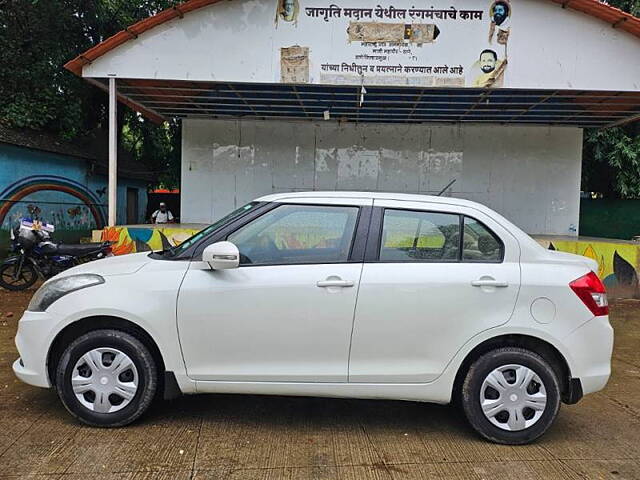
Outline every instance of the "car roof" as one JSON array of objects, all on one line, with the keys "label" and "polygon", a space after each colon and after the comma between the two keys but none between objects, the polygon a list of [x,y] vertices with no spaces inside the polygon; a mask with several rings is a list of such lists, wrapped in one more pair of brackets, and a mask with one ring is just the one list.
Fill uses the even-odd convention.
[{"label": "car roof", "polygon": [[353,198],[366,199],[378,199],[408,201],[432,203],[465,206],[483,210],[488,208],[483,205],[472,201],[451,197],[447,197],[428,195],[384,192],[344,191],[306,191],[304,192],[289,192],[272,194],[261,197],[255,200],[266,202],[279,202],[304,198],[313,199],[329,198],[336,199],[349,199]]}]

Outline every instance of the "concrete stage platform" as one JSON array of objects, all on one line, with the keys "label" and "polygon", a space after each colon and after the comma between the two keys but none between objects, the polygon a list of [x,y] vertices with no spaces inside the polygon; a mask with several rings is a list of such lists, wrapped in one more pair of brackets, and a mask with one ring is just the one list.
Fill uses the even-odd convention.
[{"label": "concrete stage platform", "polygon": [[[640,275],[640,243],[629,241],[587,237],[533,235],[535,239],[546,248],[582,255],[596,260],[599,264],[598,275],[603,280],[611,295],[623,298],[640,298],[640,291],[638,279]],[[207,226],[206,224],[166,224],[160,225],[143,224],[117,226],[93,231],[92,241],[115,241],[113,252],[117,255],[163,249],[177,245]]]}]

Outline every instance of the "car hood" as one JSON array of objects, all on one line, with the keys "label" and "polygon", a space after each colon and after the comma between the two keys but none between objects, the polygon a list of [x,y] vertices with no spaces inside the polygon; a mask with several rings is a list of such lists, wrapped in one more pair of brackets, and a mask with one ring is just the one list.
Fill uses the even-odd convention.
[{"label": "car hood", "polygon": [[145,265],[153,261],[149,256],[149,252],[143,252],[141,253],[131,254],[106,258],[90,262],[71,268],[56,276],[58,278],[66,276],[84,273],[93,273],[105,276],[125,275],[132,274],[138,271]]}]

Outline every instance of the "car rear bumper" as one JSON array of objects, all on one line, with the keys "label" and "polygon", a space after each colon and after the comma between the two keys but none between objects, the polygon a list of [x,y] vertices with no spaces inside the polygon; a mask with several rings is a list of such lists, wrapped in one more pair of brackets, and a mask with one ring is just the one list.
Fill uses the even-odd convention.
[{"label": "car rear bumper", "polygon": [[25,312],[19,322],[15,342],[20,358],[13,363],[13,370],[16,376],[25,383],[38,387],[49,388],[51,384],[48,377],[47,366],[47,358],[54,327],[56,323],[53,317],[47,312]]},{"label": "car rear bumper", "polygon": [[563,342],[571,356],[570,363],[571,374],[574,379],[579,379],[583,395],[598,391],[604,388],[610,376],[611,370],[611,361],[613,346],[613,329],[609,322],[608,316],[596,317],[582,325],[565,338]]}]

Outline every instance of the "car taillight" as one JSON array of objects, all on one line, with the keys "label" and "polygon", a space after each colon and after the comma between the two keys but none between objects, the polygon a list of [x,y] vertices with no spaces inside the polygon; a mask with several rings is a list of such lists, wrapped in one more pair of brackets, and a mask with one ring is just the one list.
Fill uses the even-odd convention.
[{"label": "car taillight", "polygon": [[569,285],[570,287],[582,301],[589,310],[596,316],[608,315],[609,311],[606,290],[604,285],[595,273],[592,271],[587,274],[573,281]]}]

